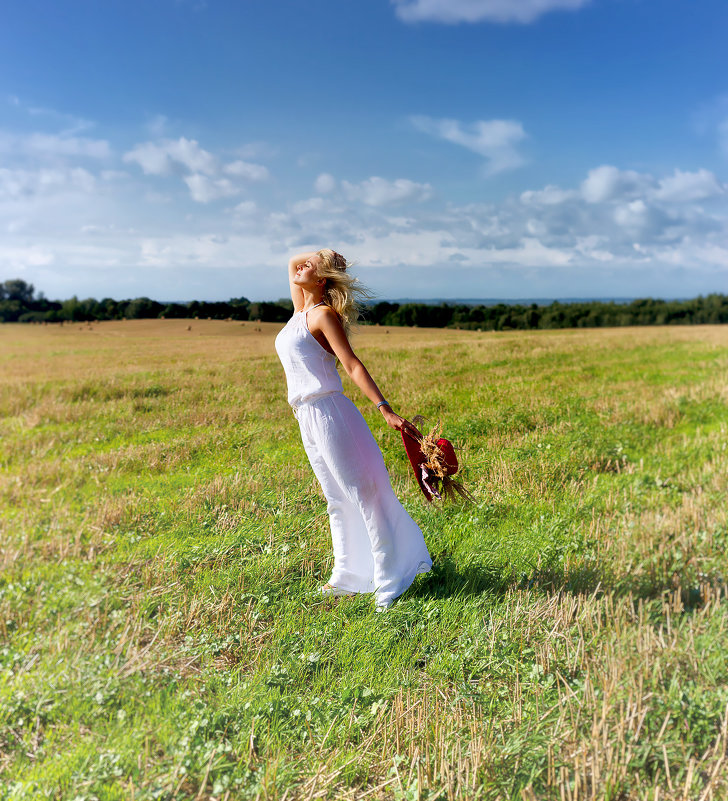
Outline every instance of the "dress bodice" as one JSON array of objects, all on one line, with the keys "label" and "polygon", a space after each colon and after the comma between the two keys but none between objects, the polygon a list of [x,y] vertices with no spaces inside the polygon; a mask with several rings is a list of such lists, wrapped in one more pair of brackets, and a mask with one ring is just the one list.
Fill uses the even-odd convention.
[{"label": "dress bodice", "polygon": [[276,337],[275,347],[284,369],[288,386],[288,402],[294,407],[302,403],[333,392],[342,392],[342,383],[336,367],[336,357],[324,349],[309,331],[307,323],[307,311],[300,311],[295,313]]}]

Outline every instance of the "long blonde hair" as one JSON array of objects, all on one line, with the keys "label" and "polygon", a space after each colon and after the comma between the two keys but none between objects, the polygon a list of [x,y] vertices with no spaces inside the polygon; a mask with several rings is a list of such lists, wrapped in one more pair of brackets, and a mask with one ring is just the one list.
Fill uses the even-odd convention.
[{"label": "long blonde hair", "polygon": [[372,293],[356,278],[348,273],[346,269],[352,265],[342,255],[328,248],[317,251],[320,261],[316,271],[317,276],[325,279],[323,294],[323,299],[327,305],[333,308],[340,320],[345,331],[348,335],[352,326],[358,320],[365,300],[373,297]]}]

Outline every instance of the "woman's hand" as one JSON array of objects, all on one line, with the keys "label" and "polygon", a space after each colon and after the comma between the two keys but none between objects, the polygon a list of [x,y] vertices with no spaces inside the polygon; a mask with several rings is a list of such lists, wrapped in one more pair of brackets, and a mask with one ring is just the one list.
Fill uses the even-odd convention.
[{"label": "woman's hand", "polygon": [[421,434],[414,424],[392,411],[389,406],[382,406],[382,413],[387,424],[392,428],[399,431],[403,431],[416,439],[421,439]]}]

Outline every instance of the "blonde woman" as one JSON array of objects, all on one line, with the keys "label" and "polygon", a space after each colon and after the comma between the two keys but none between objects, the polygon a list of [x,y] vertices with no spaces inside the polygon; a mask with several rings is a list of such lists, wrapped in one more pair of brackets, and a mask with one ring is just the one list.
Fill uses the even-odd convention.
[{"label": "blonde woman", "polygon": [[417,574],[428,571],[432,563],[420,529],[395,497],[381,452],[362,415],[343,391],[336,365],[337,358],[348,375],[370,401],[375,404],[390,427],[416,434],[418,429],[394,412],[348,341],[349,328],[359,315],[358,300],[367,294],[347,271],[347,260],[331,249],[296,255],[289,262],[289,284],[295,313],[276,338],[276,349],[284,368],[288,385],[288,400],[299,423],[305,451],[327,500],[334,555],[334,567],[329,581],[320,589],[324,597],[374,592],[377,610],[387,609],[411,584]]}]

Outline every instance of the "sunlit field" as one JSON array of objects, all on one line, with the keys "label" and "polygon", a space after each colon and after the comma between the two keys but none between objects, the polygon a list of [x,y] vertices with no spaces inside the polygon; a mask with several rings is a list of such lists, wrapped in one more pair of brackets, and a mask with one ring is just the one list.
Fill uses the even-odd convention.
[{"label": "sunlit field", "polygon": [[728,326],[494,333],[433,329],[361,328],[353,344],[398,413],[423,416],[455,443],[475,505],[428,506],[418,491],[399,437],[348,381],[344,382],[382,447],[396,491],[423,531],[435,565],[385,614],[374,614],[373,598],[322,599],[316,595],[332,565],[325,503],[304,454],[272,342],[280,325],[201,320],[159,320],[49,326],[0,325],[0,493],[0,799],[410,799],[702,800],[728,798],[728,606],[725,585],[728,568]]}]

